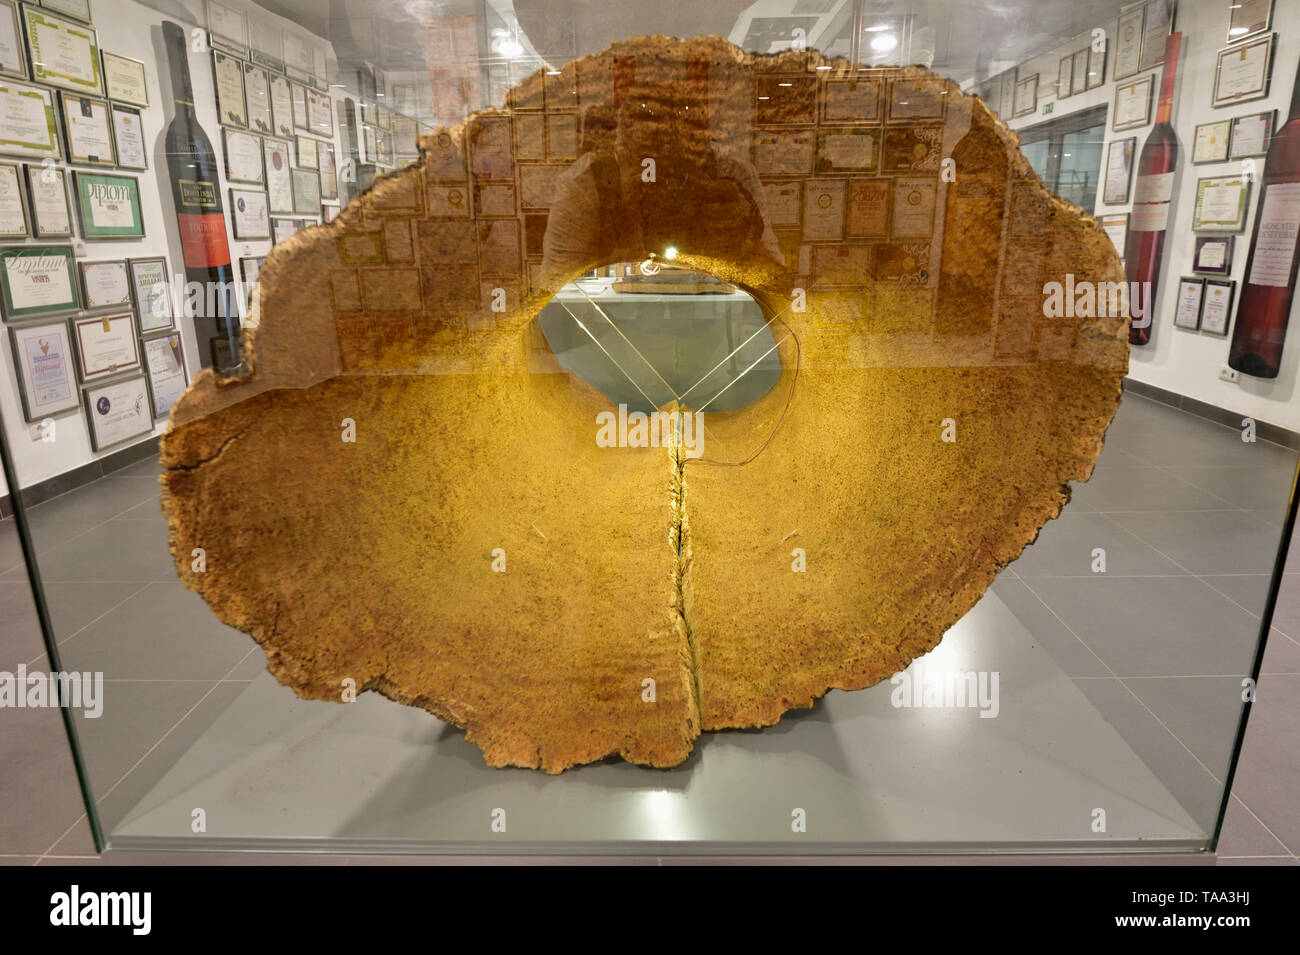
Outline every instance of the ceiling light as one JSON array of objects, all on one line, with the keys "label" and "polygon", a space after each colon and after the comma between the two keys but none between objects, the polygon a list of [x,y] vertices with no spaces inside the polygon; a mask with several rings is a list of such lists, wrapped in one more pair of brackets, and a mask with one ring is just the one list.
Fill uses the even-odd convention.
[{"label": "ceiling light", "polygon": [[874,51],[884,53],[892,50],[898,45],[897,37],[891,33],[885,33],[877,36],[872,39],[870,45]]}]

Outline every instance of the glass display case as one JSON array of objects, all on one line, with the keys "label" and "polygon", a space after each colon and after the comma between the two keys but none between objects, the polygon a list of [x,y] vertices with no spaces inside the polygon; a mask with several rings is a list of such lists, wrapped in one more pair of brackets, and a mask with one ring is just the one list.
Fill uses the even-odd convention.
[{"label": "glass display case", "polygon": [[0,1],[0,301],[6,579],[30,581],[49,660],[4,660],[10,706],[60,706],[97,846],[118,849],[610,854],[1209,853],[1218,837],[1291,544],[1300,440],[1299,345],[1288,331],[1300,238],[1300,0],[969,4],[816,0],[647,4],[550,0],[448,2],[249,0]]}]

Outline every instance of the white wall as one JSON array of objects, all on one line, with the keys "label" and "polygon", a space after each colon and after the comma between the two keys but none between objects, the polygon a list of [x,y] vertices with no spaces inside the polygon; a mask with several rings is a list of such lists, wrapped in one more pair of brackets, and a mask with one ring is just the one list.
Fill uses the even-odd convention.
[{"label": "white wall", "polygon": [[[1130,375],[1133,379],[1300,432],[1300,403],[1295,400],[1297,372],[1300,367],[1300,296],[1294,303],[1279,377],[1269,380],[1242,375],[1236,384],[1217,378],[1227,361],[1231,332],[1228,338],[1175,328],[1172,323],[1177,280],[1191,271],[1195,237],[1191,230],[1197,179],[1240,172],[1238,163],[1190,165],[1194,131],[1199,124],[1275,109],[1279,126],[1285,122],[1300,55],[1300,0],[1276,0],[1273,21],[1276,39],[1269,97],[1218,110],[1210,106],[1217,52],[1226,45],[1228,6],[1223,0],[1180,0],[1174,27],[1183,34],[1173,124],[1179,141],[1179,167],[1158,292],[1151,343],[1131,350]],[[1113,105],[1116,84],[1112,81],[1114,42],[1107,53],[1106,83],[1101,88],[1056,101],[1054,92],[1059,58],[1084,46],[1086,34],[1057,49],[1020,65],[1020,77],[1040,73],[1038,112],[1008,123],[1019,130],[1101,104]],[[1251,191],[1246,229],[1235,237],[1232,277],[1239,297],[1259,195],[1258,182]],[[1118,132],[1111,131],[1108,111],[1106,141],[1137,136],[1139,153],[1151,126]],[[1095,215],[1130,212],[1130,205],[1103,205],[1099,185]],[[1153,123],[1160,69],[1148,72],[1155,77],[1152,107]],[[1113,40],[1115,20],[1101,25]],[[1043,116],[1043,105],[1054,101],[1053,113]],[[1255,160],[1258,173],[1263,169],[1263,158]],[[1124,84],[1148,74],[1125,78]]]}]

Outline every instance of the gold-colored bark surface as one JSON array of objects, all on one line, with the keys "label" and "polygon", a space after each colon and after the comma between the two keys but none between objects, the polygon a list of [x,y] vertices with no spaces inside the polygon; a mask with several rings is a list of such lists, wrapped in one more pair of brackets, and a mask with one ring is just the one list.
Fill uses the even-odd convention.
[{"label": "gold-colored bark surface", "polygon": [[[305,698],[342,701],[350,681],[463,726],[491,764],[559,770],[612,755],[658,767],[683,762],[701,730],[770,724],[833,688],[868,687],[932,648],[1068,499],[1067,481],[1089,477],[1127,367],[1126,318],[1043,316],[1045,282],[1119,283],[1117,255],[1093,219],[1045,193],[1008,132],[979,101],[922,68],[858,71],[810,52],[748,57],[719,38],[639,38],[523,82],[506,104],[424,137],[422,161],[378,182],[336,219],[276,247],[262,270],[246,379],[225,382],[204,371],[174,408],[163,444],[163,500],[179,575],[228,623],[249,633],[266,649],[270,672]],[[595,415],[610,402],[559,369],[532,320],[563,283],[598,265],[662,254],[671,244],[682,262],[748,289],[770,315],[783,366],[780,382],[752,407],[704,417],[703,457],[668,448],[600,448]]]}]

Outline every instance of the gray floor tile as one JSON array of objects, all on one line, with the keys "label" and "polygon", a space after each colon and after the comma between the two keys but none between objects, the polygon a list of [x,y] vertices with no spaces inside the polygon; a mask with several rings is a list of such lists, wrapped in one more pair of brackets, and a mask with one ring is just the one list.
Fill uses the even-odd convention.
[{"label": "gray floor tile", "polygon": [[1137,513],[1114,513],[1110,515],[1117,523],[1194,574],[1214,575],[1240,573],[1272,574],[1279,542],[1277,529],[1257,521],[1240,511],[1218,510],[1195,514],[1172,511]]},{"label": "gray floor tile", "polygon": [[1234,796],[1229,801],[1216,852],[1221,856],[1264,856],[1287,855],[1286,847],[1270,833],[1264,825],[1253,815],[1239,798]]},{"label": "gray floor tile", "polygon": [[1178,677],[1132,678],[1125,680],[1127,686],[1165,725],[1178,739],[1196,755],[1215,776],[1226,780],[1243,706],[1242,677],[1225,677]]},{"label": "gray floor tile", "polygon": [[1275,629],[1270,632],[1261,671],[1262,674],[1275,673],[1300,674],[1300,643]]},{"label": "gray floor tile", "polygon": [[1271,577],[1267,574],[1226,574],[1224,575],[1202,575],[1202,578],[1214,588],[1232,599],[1248,611],[1258,616],[1263,614]]},{"label": "gray floor tile", "polygon": [[0,520],[0,574],[23,563],[23,556],[15,519],[11,518]]},{"label": "gray floor tile", "polygon": [[1280,523],[1284,517],[1289,500],[1290,488],[1295,476],[1294,466],[1238,467],[1199,467],[1170,467],[1165,470],[1185,481],[1238,507],[1273,515],[1275,522]]},{"label": "gray floor tile", "polygon": [[1216,861],[1216,865],[1225,867],[1244,866],[1291,866],[1300,865],[1295,858],[1291,857],[1230,857],[1226,858],[1220,858]]},{"label": "gray floor tile", "polygon": [[[165,579],[176,574],[169,551],[165,526],[147,521],[124,521],[100,525],[73,540],[51,549],[39,562],[42,580],[55,581],[132,581],[146,582]],[[3,576],[9,578],[25,575],[25,570],[12,570]]]},{"label": "gray floor tile", "polygon": [[1014,565],[1019,576],[1025,578],[1052,576],[1091,576],[1095,549],[1102,548],[1105,552],[1106,576],[1180,575],[1186,572],[1102,514],[1074,513],[1067,511],[1045,525],[1034,543],[1028,546]]},{"label": "gray floor tile", "polygon": [[1234,791],[1293,854],[1300,849],[1300,814],[1297,810],[1297,795],[1300,791],[1300,753],[1295,745],[1296,718],[1300,711],[1300,676],[1261,676],[1257,705],[1252,708],[1234,782]]},{"label": "gray floor tile", "polygon": [[114,517],[112,521],[133,520],[151,520],[165,523],[165,518],[162,512],[160,500],[155,497],[149,499]]},{"label": "gray floor tile", "polygon": [[107,477],[27,509],[32,522],[81,520],[104,521],[156,496],[159,492],[156,481],[143,477]]},{"label": "gray floor tile", "polygon": [[84,627],[147,585],[139,582],[66,582],[52,580],[41,582],[47,607],[50,612],[57,640],[61,643],[72,637]]},{"label": "gray floor tile", "polygon": [[157,477],[161,471],[158,455],[152,455],[147,458],[112,472],[109,477]]},{"label": "gray floor tile", "polygon": [[50,848],[51,854],[66,856],[95,856],[97,852],[88,819],[83,815],[67,833]]},{"label": "gray floor tile", "polygon": [[267,670],[267,662],[265,652],[255,644],[251,637],[246,637],[247,645],[250,652],[232,671],[225,680],[235,682],[244,682],[253,680]]},{"label": "gray floor tile", "polygon": [[1,710],[5,730],[0,736],[0,801],[0,853],[42,853],[54,843],[84,810],[68,743],[61,716],[57,709],[22,709]]},{"label": "gray floor tile", "polygon": [[0,581],[0,621],[4,622],[0,629],[0,670],[12,670],[13,666],[32,660],[36,656],[45,652],[35,605],[32,598],[30,586],[26,580]]},{"label": "gray floor tile", "polygon": [[1273,627],[1300,640],[1300,575],[1283,575],[1283,580],[1279,590],[1272,621]]},{"label": "gray floor tile", "polygon": [[1185,482],[1166,471],[1152,467],[1126,468],[1096,472],[1088,482],[1072,484],[1075,497],[1086,502],[1098,511],[1191,510],[1218,509],[1230,506],[1222,500]]},{"label": "gray floor tile", "polygon": [[1213,425],[1210,431],[1202,431],[1183,428],[1127,434],[1117,439],[1119,448],[1154,465],[1165,467],[1192,466],[1273,466],[1294,468],[1297,456],[1295,451],[1263,441],[1243,442],[1239,433]]},{"label": "gray floor tile", "polygon": [[1104,664],[1073,634],[1031,590],[1023,581],[1008,578],[1004,576],[995,581],[991,589],[1044,648],[1065,673],[1072,677],[1110,676]]},{"label": "gray floor tile", "polygon": [[43,558],[56,548],[96,527],[102,522],[95,520],[65,520],[47,519],[32,515],[27,522],[38,557]]}]

